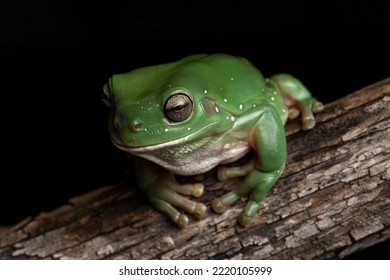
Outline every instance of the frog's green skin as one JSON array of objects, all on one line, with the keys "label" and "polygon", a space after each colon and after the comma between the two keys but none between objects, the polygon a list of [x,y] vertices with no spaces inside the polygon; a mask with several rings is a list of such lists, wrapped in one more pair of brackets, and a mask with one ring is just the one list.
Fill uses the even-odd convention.
[{"label": "frog's green skin", "polygon": [[312,112],[321,110],[322,106],[296,78],[286,74],[280,74],[267,79],[246,59],[223,54],[194,55],[175,62],[142,68],[123,74],[113,75],[104,87],[104,100],[111,108],[109,120],[109,131],[113,142],[119,149],[134,155],[136,174],[138,184],[152,205],[165,214],[180,227],[186,227],[189,218],[178,209],[183,210],[199,218],[205,214],[206,208],[204,204],[192,201],[189,196],[197,197],[203,194],[203,185],[199,183],[180,185],[176,182],[174,174],[191,175],[203,173],[222,163],[233,162],[251,150],[255,151],[257,156],[242,167],[219,167],[218,176],[221,181],[236,177],[244,177],[236,189],[212,201],[212,207],[215,212],[222,212],[241,197],[249,196],[249,200],[239,219],[239,223],[244,226],[248,226],[257,211],[260,203],[282,173],[286,158],[286,141],[284,125],[288,117],[296,117],[301,111],[303,128],[308,129],[312,128],[315,122]]}]

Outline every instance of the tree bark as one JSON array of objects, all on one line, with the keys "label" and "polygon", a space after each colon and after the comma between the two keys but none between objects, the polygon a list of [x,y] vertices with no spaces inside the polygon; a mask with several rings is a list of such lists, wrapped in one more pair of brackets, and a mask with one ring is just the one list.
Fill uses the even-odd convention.
[{"label": "tree bark", "polygon": [[[124,183],[100,188],[94,191],[72,199],[66,204],[50,212],[27,218],[12,227],[0,228],[0,259],[334,259],[343,258],[354,252],[381,242],[390,237],[390,78],[326,105],[323,112],[316,114],[317,124],[313,131],[301,132],[298,119],[287,124],[286,129],[288,136],[288,160],[282,176],[267,196],[251,226],[243,229],[236,220],[246,201],[239,201],[222,214],[216,214],[209,210],[205,218],[199,220],[191,218],[189,226],[182,231],[148,205],[136,189]],[[211,200],[235,186],[240,179],[223,182],[218,182],[213,171],[203,176],[202,181],[207,185],[205,193],[199,200],[209,205]],[[193,178],[178,178],[182,180],[193,180]]]}]

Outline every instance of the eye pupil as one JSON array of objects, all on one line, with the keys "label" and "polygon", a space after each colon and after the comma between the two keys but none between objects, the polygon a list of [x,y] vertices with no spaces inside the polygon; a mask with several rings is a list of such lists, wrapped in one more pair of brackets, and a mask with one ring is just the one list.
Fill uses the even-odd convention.
[{"label": "eye pupil", "polygon": [[165,103],[164,107],[164,111],[167,118],[172,121],[176,122],[180,122],[186,120],[192,113],[193,109],[193,105],[192,101],[188,95],[184,93],[177,93],[168,98],[168,99]]},{"label": "eye pupil", "polygon": [[175,112],[180,111],[184,109],[186,105],[183,104],[179,105],[178,105],[168,110],[173,111],[177,111]]}]

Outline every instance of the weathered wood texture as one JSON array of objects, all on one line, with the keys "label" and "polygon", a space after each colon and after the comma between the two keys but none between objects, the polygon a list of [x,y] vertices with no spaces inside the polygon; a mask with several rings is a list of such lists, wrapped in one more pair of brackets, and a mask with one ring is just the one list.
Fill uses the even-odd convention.
[{"label": "weathered wood texture", "polygon": [[[222,215],[209,212],[203,220],[191,219],[189,227],[183,230],[179,229],[145,203],[142,197],[135,189],[124,184],[108,186],[72,199],[68,203],[51,212],[28,218],[14,226],[0,229],[0,259],[203,259],[327,259],[342,258],[360,249],[382,242],[390,237],[390,78],[327,105],[324,111],[316,115],[319,124],[312,130],[307,132],[299,131],[299,121],[292,122],[286,128],[288,135],[288,161],[282,177],[266,198],[252,226],[244,229],[235,223],[245,201],[237,203]],[[208,185],[206,192],[200,200],[209,205],[211,199],[233,187],[238,181],[220,182],[215,181],[214,172],[210,172],[203,180]]]}]

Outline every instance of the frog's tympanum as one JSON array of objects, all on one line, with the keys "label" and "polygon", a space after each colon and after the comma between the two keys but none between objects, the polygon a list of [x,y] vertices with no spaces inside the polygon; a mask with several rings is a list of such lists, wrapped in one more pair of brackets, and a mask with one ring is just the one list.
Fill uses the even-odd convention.
[{"label": "frog's tympanum", "polygon": [[302,126],[304,130],[312,129],[315,124],[313,113],[322,110],[323,105],[315,99],[300,81],[288,74],[278,74],[267,79],[245,58],[223,54],[201,55],[190,56],[175,62],[141,68],[122,74],[113,75],[104,86],[103,101],[110,107],[109,132],[114,145],[128,154],[134,155],[134,166],[137,184],[152,205],[180,227],[185,227],[188,223],[188,218],[181,210],[201,219],[206,211],[205,205],[189,198],[202,196],[204,185],[200,183],[188,184],[178,184],[174,175],[192,175],[204,173],[220,164],[231,163],[253,150],[255,157],[243,165],[234,167],[219,167],[217,174],[219,180],[242,177],[238,186],[233,190],[213,200],[211,206],[215,212],[221,213],[240,198],[249,197],[238,221],[243,226],[248,226],[255,215],[261,202],[282,173],[286,159],[286,139],[284,125],[288,118],[294,118],[301,114]]}]

